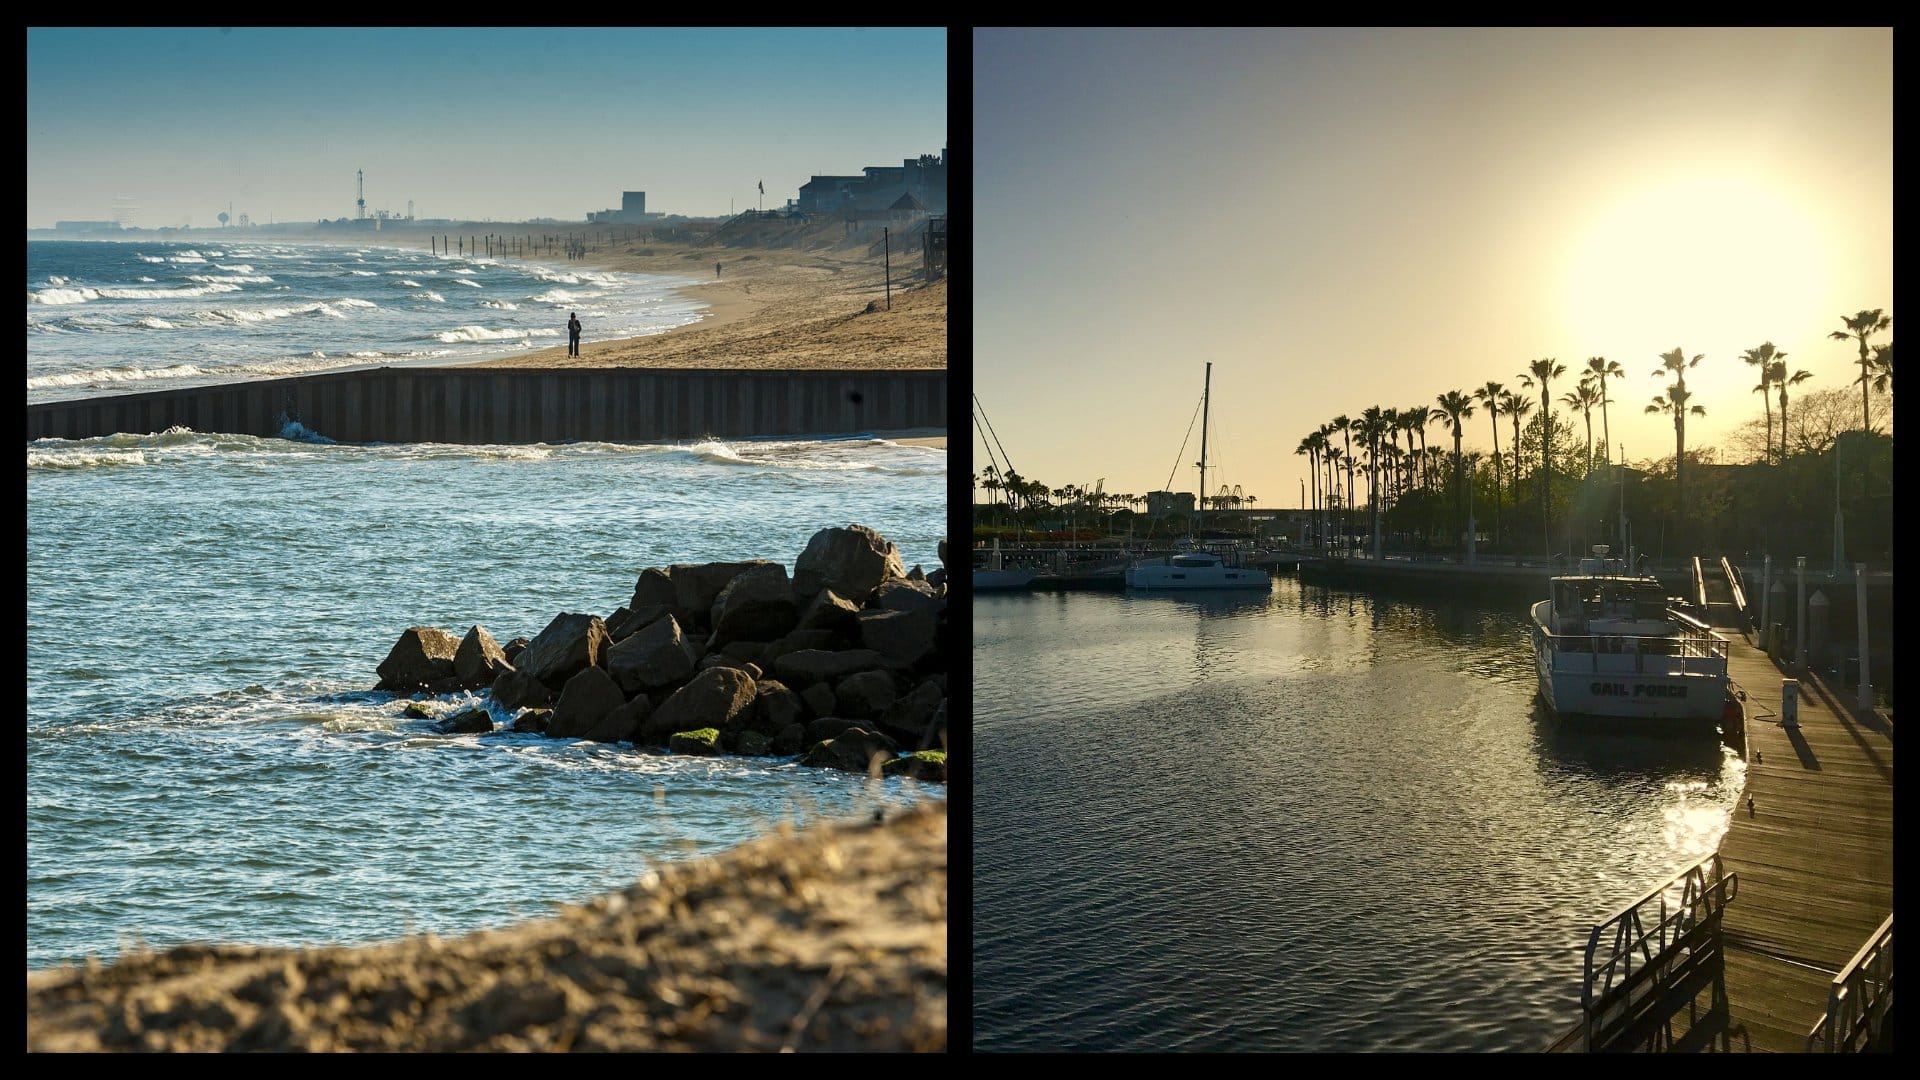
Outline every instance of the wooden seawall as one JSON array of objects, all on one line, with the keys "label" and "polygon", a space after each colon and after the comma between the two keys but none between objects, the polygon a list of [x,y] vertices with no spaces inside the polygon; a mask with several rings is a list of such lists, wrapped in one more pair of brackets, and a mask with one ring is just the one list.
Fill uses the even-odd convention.
[{"label": "wooden seawall", "polygon": [[942,370],[877,370],[553,369],[380,367],[277,379],[27,405],[27,439],[75,439],[185,427],[197,431],[279,437],[290,421],[338,442],[439,442],[465,444],[514,444],[580,441],[644,442],[705,437],[799,436],[947,427],[946,371]]}]

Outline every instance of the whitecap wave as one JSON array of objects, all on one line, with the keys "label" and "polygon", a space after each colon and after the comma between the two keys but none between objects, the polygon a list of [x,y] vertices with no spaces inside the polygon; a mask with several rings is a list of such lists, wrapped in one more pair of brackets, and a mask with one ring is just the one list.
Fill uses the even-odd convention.
[{"label": "whitecap wave", "polygon": [[227,282],[244,284],[249,283],[271,283],[275,280],[271,276],[234,274],[225,276],[197,275],[188,275],[188,280],[205,283],[222,282]]},{"label": "whitecap wave", "polygon": [[510,340],[520,340],[532,337],[557,337],[560,331],[552,329],[504,329],[496,330],[474,325],[437,332],[435,339],[444,343],[505,341]]},{"label": "whitecap wave", "polygon": [[317,433],[295,420],[285,420],[280,431],[280,439],[316,444],[334,445],[337,441]]}]

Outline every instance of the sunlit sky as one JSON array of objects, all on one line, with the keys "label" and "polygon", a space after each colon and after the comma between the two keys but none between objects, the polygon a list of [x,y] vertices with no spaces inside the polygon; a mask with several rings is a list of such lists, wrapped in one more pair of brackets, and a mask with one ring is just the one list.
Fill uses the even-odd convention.
[{"label": "sunlit sky", "polygon": [[[1208,490],[1237,485],[1260,506],[1296,507],[1309,468],[1299,440],[1338,415],[1418,405],[1495,380],[1524,393],[1516,376],[1546,356],[1570,369],[1551,386],[1555,412],[1592,355],[1618,361],[1628,377],[1609,382],[1613,439],[1635,463],[1674,454],[1673,422],[1642,410],[1669,382],[1652,374],[1670,349],[1705,357],[1686,379],[1707,416],[1688,420],[1688,447],[1714,444],[1762,410],[1757,371],[1740,354],[1769,340],[1811,378],[1788,394],[1847,385],[1858,373],[1857,346],[1826,337],[1860,309],[1893,310],[1892,30],[1010,30],[974,30],[974,139],[977,228],[973,391],[1015,470],[1055,487],[1103,482],[1107,492],[1194,491],[1200,434],[1192,428],[1207,362],[1213,362]],[[1492,449],[1491,421],[1480,409],[1465,421],[1465,449]],[[989,462],[979,431],[969,433],[975,470]],[[1500,448],[1511,449],[1511,420],[1501,416]],[[1437,423],[1426,444],[1452,446]]]},{"label": "sunlit sky", "polygon": [[48,228],[57,220],[108,220],[127,207],[130,225],[215,227],[228,206],[262,223],[353,217],[361,169],[367,208],[423,217],[508,221],[542,218],[581,221],[587,212],[619,207],[625,190],[646,191],[648,210],[697,216],[785,204],[813,174],[857,174],[867,165],[890,165],[947,147],[947,35],[943,29],[379,28],[28,29],[27,38],[27,227]]}]

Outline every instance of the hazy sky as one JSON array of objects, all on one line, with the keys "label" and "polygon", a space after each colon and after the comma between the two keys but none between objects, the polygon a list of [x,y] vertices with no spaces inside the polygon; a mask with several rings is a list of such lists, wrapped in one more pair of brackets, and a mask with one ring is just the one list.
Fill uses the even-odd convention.
[{"label": "hazy sky", "polygon": [[213,227],[228,205],[258,221],[310,221],[355,216],[356,172],[364,169],[366,208],[425,217],[508,221],[542,217],[581,221],[587,212],[619,207],[623,190],[645,190],[649,211],[710,216],[759,205],[783,205],[813,174],[854,174],[947,146],[947,36],[943,29],[308,28],[142,29],[39,28],[27,32],[27,227],[46,228],[58,220],[105,220],[129,204],[132,225]]},{"label": "hazy sky", "polygon": [[[1014,30],[974,31],[976,272],[974,392],[1017,471],[1055,487],[1104,481],[1106,491],[1195,490],[1199,432],[1180,453],[1200,400],[1205,363],[1213,362],[1209,489],[1236,485],[1264,506],[1297,506],[1308,460],[1294,453],[1302,438],[1339,414],[1433,403],[1442,392],[1500,381],[1512,390],[1532,360],[1552,356],[1570,370],[1551,386],[1556,404],[1592,355],[1618,361],[1628,377],[1610,382],[1612,436],[1634,462],[1673,454],[1673,422],[1642,410],[1668,383],[1651,375],[1667,350],[1706,355],[1687,383],[1708,416],[1688,420],[1688,447],[1712,444],[1763,410],[1744,351],[1769,340],[1814,377],[1788,394],[1846,385],[1858,372],[1856,347],[1826,339],[1845,314],[1893,306],[1892,35],[1891,30]],[[1491,449],[1491,422],[1481,410],[1465,422],[1466,449]],[[978,432],[970,433],[976,470],[988,462]],[[1501,416],[1501,449],[1510,449],[1511,420]],[[1427,445],[1452,445],[1435,424]]]}]

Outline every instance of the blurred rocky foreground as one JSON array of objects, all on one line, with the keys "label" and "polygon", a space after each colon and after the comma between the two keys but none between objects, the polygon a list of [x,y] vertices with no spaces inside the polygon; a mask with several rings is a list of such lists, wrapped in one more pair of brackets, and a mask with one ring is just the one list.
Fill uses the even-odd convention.
[{"label": "blurred rocky foreground", "polygon": [[891,818],[782,830],[711,858],[668,865],[635,885],[541,920],[444,941],[431,935],[358,948],[285,949],[191,946],[125,956],[113,965],[31,971],[27,978],[27,1046],[30,1051],[362,1051],[945,1050],[947,1039],[947,810],[944,801],[894,811]]}]

